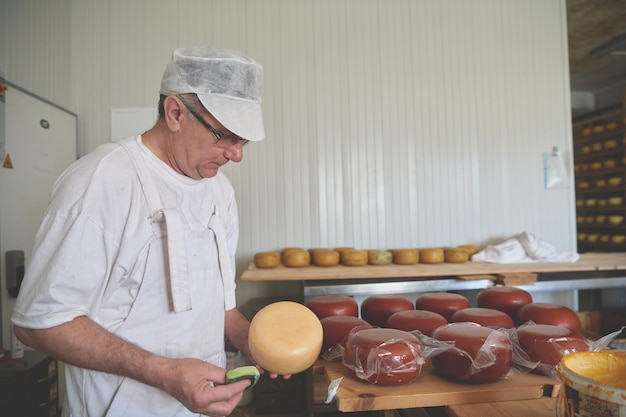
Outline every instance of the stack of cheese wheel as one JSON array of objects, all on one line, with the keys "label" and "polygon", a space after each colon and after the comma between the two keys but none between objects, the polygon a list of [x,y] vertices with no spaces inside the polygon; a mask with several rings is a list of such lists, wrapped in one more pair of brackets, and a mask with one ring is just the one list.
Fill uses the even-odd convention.
[{"label": "stack of cheese wheel", "polygon": [[401,265],[410,265],[418,263],[420,259],[420,254],[419,250],[415,249],[396,249],[391,251],[393,256],[393,263]]},{"label": "stack of cheese wheel", "polygon": [[445,326],[440,327],[433,332],[433,337],[439,341],[454,342],[454,347],[432,356],[431,361],[436,371],[445,378],[470,383],[483,383],[494,382],[507,376],[511,370],[513,358],[513,346],[509,338],[505,333],[473,323],[452,323]]},{"label": "stack of cheese wheel", "polygon": [[544,324],[558,326],[571,330],[575,332],[580,332],[581,328],[581,321],[575,311],[565,306],[553,303],[538,302],[534,302],[525,305],[517,312],[516,324],[519,326],[529,322],[537,324]]},{"label": "stack of cheese wheel", "polygon": [[274,251],[267,252],[261,252],[255,253],[254,258],[254,263],[257,268],[273,268],[278,267],[281,263],[281,256],[280,252]]},{"label": "stack of cheese wheel", "polygon": [[282,250],[282,263],[287,267],[305,267],[310,265],[310,255],[309,251],[299,248],[287,248]]},{"label": "stack of cheese wheel", "polygon": [[422,347],[417,337],[401,330],[381,328],[372,328],[349,333],[345,346],[345,352],[342,363],[351,371],[353,377],[375,384],[386,385],[397,385],[410,383],[418,378],[421,372],[424,361],[422,354]]},{"label": "stack of cheese wheel", "polygon": [[335,266],[339,264],[340,258],[340,253],[334,250],[324,249],[317,249],[309,253],[312,253],[312,261],[313,265],[325,267]]},{"label": "stack of cheese wheel", "polygon": [[413,304],[411,300],[406,297],[398,295],[374,295],[366,298],[361,304],[361,318],[365,320],[373,326],[383,327],[387,324],[387,319],[393,314],[399,311],[408,310],[413,310]]},{"label": "stack of cheese wheel", "polygon": [[416,330],[427,336],[431,336],[434,330],[439,327],[448,324],[448,320],[439,314],[434,312],[423,310],[404,310],[393,314],[387,319],[386,327],[410,332]]},{"label": "stack of cheese wheel", "polygon": [[515,324],[512,318],[507,314],[501,311],[493,309],[477,307],[471,307],[456,311],[451,317],[452,322],[472,322],[487,327],[498,329],[502,328],[507,329],[511,329],[515,327]]},{"label": "stack of cheese wheel", "polygon": [[516,330],[517,338],[521,349],[527,354],[532,367],[538,362],[538,365],[531,372],[550,376],[554,376],[556,367],[562,358],[567,354],[575,352],[588,351],[590,347],[583,335],[578,332],[560,326],[540,324],[529,324],[520,326]]},{"label": "stack of cheese wheel", "polygon": [[368,261],[368,255],[367,251],[351,249],[343,250],[340,255],[341,259],[341,263],[345,266],[360,266],[367,265]]},{"label": "stack of cheese wheel", "polygon": [[322,295],[313,297],[305,302],[305,306],[308,308],[320,319],[330,316],[351,316],[358,317],[359,309],[357,301],[348,295],[330,294],[328,295]]},{"label": "stack of cheese wheel", "polygon": [[425,248],[420,250],[420,262],[427,264],[438,264],[443,263],[445,259],[444,252],[443,248]]},{"label": "stack of cheese wheel", "polygon": [[338,345],[345,346],[345,341],[352,330],[358,329],[371,328],[372,326],[364,320],[354,316],[338,316],[329,316],[325,317],[320,320],[323,330],[323,340],[322,353],[326,352]]},{"label": "stack of cheese wheel", "polygon": [[287,375],[299,373],[309,368],[319,356],[323,340],[323,331],[321,323],[315,314],[309,309],[301,304],[289,301],[280,301],[263,307],[253,318],[250,325],[248,339],[250,352],[255,361],[264,369],[272,373]]},{"label": "stack of cheese wheel", "polygon": [[420,310],[425,310],[435,312],[445,317],[448,321],[452,321],[452,315],[459,310],[470,307],[470,301],[464,296],[459,294],[444,292],[433,292],[423,294],[417,297],[415,303],[415,309]]},{"label": "stack of cheese wheel", "polygon": [[517,287],[501,286],[482,289],[477,295],[476,302],[478,307],[495,309],[507,313],[515,322],[516,320],[518,311],[525,305],[531,303],[533,300],[531,294],[525,290]]}]

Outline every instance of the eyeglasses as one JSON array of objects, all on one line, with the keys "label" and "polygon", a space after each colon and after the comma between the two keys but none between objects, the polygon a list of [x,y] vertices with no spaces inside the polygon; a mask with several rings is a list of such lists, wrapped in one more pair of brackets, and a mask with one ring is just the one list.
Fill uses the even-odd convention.
[{"label": "eyeglasses", "polygon": [[188,111],[207,129],[215,136],[217,145],[222,148],[228,148],[232,146],[237,145],[240,141],[244,147],[249,141],[238,136],[234,135],[226,135],[219,132],[214,128],[205,120],[194,110],[189,106],[183,102]]}]

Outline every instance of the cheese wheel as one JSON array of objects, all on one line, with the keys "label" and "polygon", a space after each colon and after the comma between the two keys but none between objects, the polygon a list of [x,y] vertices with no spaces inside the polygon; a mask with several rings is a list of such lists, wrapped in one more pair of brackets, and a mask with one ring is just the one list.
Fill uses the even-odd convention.
[{"label": "cheese wheel", "polygon": [[281,256],[290,251],[297,250],[303,250],[302,248],[298,247],[286,247],[282,249],[281,250]]},{"label": "cheese wheel", "polygon": [[346,266],[362,266],[368,264],[368,255],[367,251],[359,250],[349,249],[341,252],[340,257],[341,255],[341,263]]},{"label": "cheese wheel", "polygon": [[423,310],[404,310],[392,314],[388,319],[386,325],[387,328],[392,328],[409,332],[417,330],[427,336],[431,336],[434,330],[439,327],[448,324],[448,320],[439,314],[434,312]]},{"label": "cheese wheel", "polygon": [[273,268],[279,266],[281,262],[281,256],[279,252],[273,251],[268,252],[259,252],[254,255],[254,263],[257,268]]},{"label": "cheese wheel", "polygon": [[470,254],[467,250],[459,248],[446,248],[444,251],[444,258],[445,262],[452,263],[463,263],[469,261]]},{"label": "cheese wheel", "polygon": [[464,296],[456,293],[440,292],[433,292],[420,295],[416,298],[415,309],[431,311],[435,312],[445,317],[449,322],[455,312],[461,309],[470,307],[470,301]]},{"label": "cheese wheel", "polygon": [[395,329],[374,328],[368,329],[367,328],[350,333],[345,344],[345,351],[342,363],[352,371],[352,377],[367,381],[373,384],[388,385],[398,385],[410,383],[418,378],[421,372],[424,361],[422,354],[422,347],[417,337],[407,332]]},{"label": "cheese wheel", "polygon": [[519,326],[531,321],[536,324],[545,324],[558,326],[566,328],[579,333],[581,329],[581,323],[580,319],[574,310],[560,304],[543,302],[534,302],[525,305],[517,312],[516,323]]},{"label": "cheese wheel", "polygon": [[401,265],[410,265],[418,263],[420,259],[420,255],[419,250],[415,249],[397,249],[393,251],[393,263]]},{"label": "cheese wheel", "polygon": [[334,316],[341,315],[358,317],[359,309],[357,301],[353,298],[346,295],[330,295],[322,295],[313,297],[305,302],[305,306],[311,310],[320,319],[330,316]]},{"label": "cheese wheel", "polygon": [[518,287],[504,286],[498,286],[480,290],[476,297],[476,303],[478,307],[498,310],[507,314],[515,321],[519,310],[525,305],[533,301],[532,295],[527,291]]},{"label": "cheese wheel", "polygon": [[320,353],[323,341],[323,331],[321,323],[315,314],[309,309],[301,304],[289,301],[281,301],[264,306],[253,318],[250,325],[248,339],[250,352],[255,361],[264,369],[272,373],[287,375],[300,373],[313,365]]},{"label": "cheese wheel", "polygon": [[310,254],[308,251],[300,249],[301,250],[291,250],[284,253],[282,260],[284,265],[288,267],[305,267],[310,265]]},{"label": "cheese wheel", "polygon": [[376,250],[368,251],[368,263],[372,265],[386,265],[392,263],[393,259],[393,254],[389,251]]},{"label": "cheese wheel", "polygon": [[470,383],[481,383],[494,382],[507,376],[511,370],[513,361],[513,346],[508,336],[504,333],[497,330],[471,323],[453,323],[440,327],[433,332],[433,338],[442,341],[454,342],[454,347],[444,351],[440,354],[432,356],[431,361],[436,371],[445,378]]},{"label": "cheese wheel", "polygon": [[353,329],[358,328],[358,329],[371,328],[372,326],[364,320],[353,316],[330,316],[322,318],[320,321],[323,329],[323,339],[322,354],[337,345],[345,346],[345,342],[348,336]]},{"label": "cheese wheel", "polygon": [[563,357],[568,354],[575,352],[588,351],[590,347],[582,334],[560,326],[537,324],[530,324],[517,327],[516,333],[520,348],[527,354],[530,362],[540,362],[531,372],[550,376],[554,376],[555,368]]},{"label": "cheese wheel", "polygon": [[395,312],[406,310],[413,310],[413,304],[411,300],[406,297],[399,295],[373,295],[366,298],[361,304],[361,318],[362,318],[374,326],[383,327],[385,326],[388,318]]},{"label": "cheese wheel", "polygon": [[464,249],[469,252],[469,255],[470,257],[475,254],[479,252],[479,248],[474,245],[468,245],[461,245],[457,248]]},{"label": "cheese wheel", "polygon": [[482,326],[497,329],[503,328],[506,329],[511,329],[515,327],[513,319],[507,314],[501,311],[493,309],[476,307],[471,307],[456,311],[450,319],[454,322],[471,322],[476,323]]},{"label": "cheese wheel", "polygon": [[339,264],[340,256],[339,252],[333,250],[325,249],[319,249],[312,252],[312,263],[317,266],[335,266]]},{"label": "cheese wheel", "polygon": [[444,250],[441,248],[426,248],[420,250],[420,262],[427,264],[438,264],[444,262]]}]

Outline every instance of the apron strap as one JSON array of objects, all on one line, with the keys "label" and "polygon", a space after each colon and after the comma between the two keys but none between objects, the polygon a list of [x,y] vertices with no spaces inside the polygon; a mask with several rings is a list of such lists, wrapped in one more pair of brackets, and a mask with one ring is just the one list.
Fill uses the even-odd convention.
[{"label": "apron strap", "polygon": [[217,249],[218,247],[218,258],[221,275],[222,283],[224,283],[224,278],[228,279],[232,276],[234,276],[235,270],[231,256],[229,251],[227,234],[217,206],[209,222],[208,227],[215,234]]},{"label": "apron strap", "polygon": [[171,293],[174,312],[178,313],[191,310],[191,299],[185,239],[185,226],[179,211],[175,206],[168,207],[163,201],[162,194],[158,190],[156,185],[148,173],[145,165],[142,161],[144,157],[136,141],[136,137],[123,139],[118,142],[128,153],[138,176],[144,194],[146,198],[152,222],[162,214],[165,218],[165,222],[167,230],[167,236]]}]

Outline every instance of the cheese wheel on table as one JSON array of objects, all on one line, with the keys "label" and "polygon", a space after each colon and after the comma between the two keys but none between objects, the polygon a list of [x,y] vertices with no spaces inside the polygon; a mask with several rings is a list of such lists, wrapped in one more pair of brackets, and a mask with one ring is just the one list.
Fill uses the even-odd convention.
[{"label": "cheese wheel on table", "polygon": [[444,250],[441,248],[426,248],[420,250],[420,262],[427,264],[436,264],[443,263],[445,258],[444,255]]},{"label": "cheese wheel on table", "polygon": [[333,250],[323,249],[319,249],[312,252],[312,263],[317,266],[323,266],[325,267],[330,266],[334,266],[338,265],[340,260],[340,256],[339,252]]},{"label": "cheese wheel on table", "polygon": [[427,336],[431,336],[434,330],[439,327],[448,324],[448,320],[439,314],[434,312],[423,310],[404,310],[392,314],[388,319],[386,325],[387,328],[392,328],[409,332],[417,330]]},{"label": "cheese wheel on table", "polygon": [[285,375],[296,374],[305,370],[312,366],[320,354],[323,341],[323,330],[320,321],[312,311],[303,305],[295,302],[287,301],[280,301],[266,306],[257,312],[251,321],[248,338],[250,352],[255,361],[264,369],[270,372]]},{"label": "cheese wheel on table", "polygon": [[560,326],[537,324],[528,324],[520,326],[516,329],[517,337],[520,347],[528,356],[528,359],[532,362],[540,362],[531,372],[550,376],[554,376],[555,368],[563,357],[569,353],[585,351],[589,351],[589,346],[586,340],[582,334]]},{"label": "cheese wheel on table", "polygon": [[444,251],[444,261],[448,263],[463,263],[469,261],[470,256],[470,252],[468,250],[460,248],[446,248]]},{"label": "cheese wheel on table", "polygon": [[312,297],[304,303],[307,308],[308,308],[320,319],[330,316],[351,316],[358,317],[359,309],[357,301],[353,298],[346,295],[335,295],[329,294]]},{"label": "cheese wheel on table", "polygon": [[341,252],[340,256],[341,258],[341,263],[346,266],[360,266],[367,265],[368,261],[368,255],[367,251],[349,249]]},{"label": "cheese wheel on table", "polygon": [[524,305],[517,313],[516,322],[518,326],[522,325],[530,321],[536,324],[544,324],[560,326],[576,332],[581,332],[581,322],[576,312],[569,308],[560,304],[543,302],[535,302]]},{"label": "cheese wheel on table", "polygon": [[469,244],[465,244],[467,245],[461,245],[457,248],[464,249],[469,252],[469,255],[470,257],[475,254],[479,252],[479,250],[477,246]]},{"label": "cheese wheel on table", "polygon": [[413,304],[411,300],[406,297],[398,295],[374,295],[366,298],[361,304],[361,317],[373,326],[384,327],[389,317],[396,312],[406,310],[413,310]]},{"label": "cheese wheel on table", "polygon": [[373,328],[360,330],[350,333],[345,344],[345,353],[342,361],[343,365],[350,369],[353,377],[373,384],[386,385],[398,385],[410,383],[418,378],[421,372],[424,361],[422,354],[422,347],[417,337],[407,332],[395,329]]},{"label": "cheese wheel on table", "polygon": [[401,265],[412,265],[418,263],[420,259],[420,254],[419,250],[415,249],[397,249],[392,252],[393,256],[393,263]]},{"label": "cheese wheel on table", "polygon": [[255,253],[254,258],[254,263],[257,268],[274,268],[280,265],[281,261],[281,256],[279,252],[275,251],[268,252],[261,252]]},{"label": "cheese wheel on table", "polygon": [[484,289],[479,291],[476,298],[477,307],[499,310],[509,315],[514,321],[516,320],[518,311],[525,305],[531,303],[533,300],[532,295],[527,291],[518,287],[502,286],[497,286]]},{"label": "cheese wheel on table", "polygon": [[415,309],[420,310],[424,310],[436,312],[444,317],[451,322],[452,316],[455,312],[464,308],[470,308],[470,301],[464,296],[456,293],[440,292],[424,293],[417,297],[415,303]]},{"label": "cheese wheel on table", "polygon": [[431,357],[431,361],[437,373],[448,379],[470,383],[483,383],[494,382],[507,376],[511,370],[513,362],[513,346],[509,338],[505,333],[473,323],[452,323],[434,330],[432,337],[440,341],[454,342],[454,347]]},{"label": "cheese wheel on table", "polygon": [[386,265],[392,263],[393,259],[393,255],[390,251],[374,250],[369,250],[368,253],[368,263],[371,265]]},{"label": "cheese wheel on table", "polygon": [[515,327],[515,324],[512,318],[507,314],[501,311],[493,309],[477,307],[471,307],[456,311],[451,317],[452,322],[473,322],[483,326],[498,329],[502,328],[507,329],[511,329]]},{"label": "cheese wheel on table", "polygon": [[310,265],[310,253],[305,250],[302,249],[298,250],[290,250],[283,253],[282,260],[283,264],[288,267],[305,267]]}]

